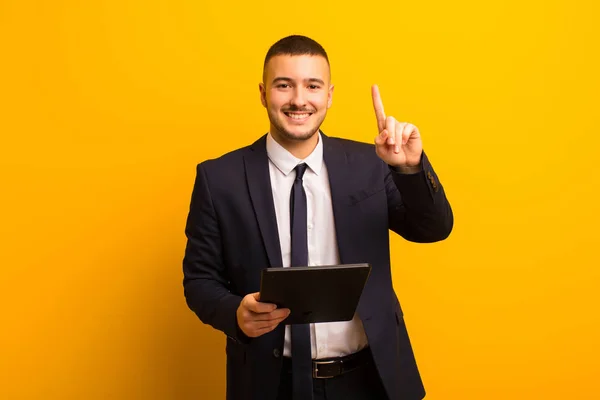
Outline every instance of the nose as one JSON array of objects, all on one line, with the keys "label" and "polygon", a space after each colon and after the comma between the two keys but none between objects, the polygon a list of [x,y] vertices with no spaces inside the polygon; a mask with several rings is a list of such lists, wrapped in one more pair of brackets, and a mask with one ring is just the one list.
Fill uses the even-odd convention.
[{"label": "nose", "polygon": [[296,88],[290,102],[293,106],[300,108],[305,106],[306,104],[306,100],[303,88],[299,87],[296,87]]}]

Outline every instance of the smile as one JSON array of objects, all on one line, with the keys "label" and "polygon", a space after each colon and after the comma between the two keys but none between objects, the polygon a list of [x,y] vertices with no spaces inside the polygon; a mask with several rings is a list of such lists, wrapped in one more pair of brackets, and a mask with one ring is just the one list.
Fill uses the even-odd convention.
[{"label": "smile", "polygon": [[284,114],[288,117],[292,119],[297,121],[301,121],[306,119],[312,115],[312,113],[297,113],[285,112]]}]

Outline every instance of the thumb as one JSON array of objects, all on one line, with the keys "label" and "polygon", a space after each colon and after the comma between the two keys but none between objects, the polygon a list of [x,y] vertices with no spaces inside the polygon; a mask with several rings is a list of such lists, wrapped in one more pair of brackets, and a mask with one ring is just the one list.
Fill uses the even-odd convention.
[{"label": "thumb", "polygon": [[387,129],[384,129],[380,134],[375,137],[375,143],[377,146],[381,146],[385,145],[388,137],[389,136],[388,133]]},{"label": "thumb", "polygon": [[274,311],[277,307],[275,304],[259,302],[260,292],[253,293],[249,294],[244,298],[248,299],[246,304],[248,309],[254,312],[259,313],[266,313]]}]

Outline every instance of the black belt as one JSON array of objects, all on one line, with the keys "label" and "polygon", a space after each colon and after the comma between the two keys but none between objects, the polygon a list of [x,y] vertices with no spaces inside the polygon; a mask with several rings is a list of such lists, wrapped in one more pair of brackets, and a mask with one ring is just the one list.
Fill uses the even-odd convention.
[{"label": "black belt", "polygon": [[[368,347],[353,354],[341,357],[316,360],[312,360],[312,374],[313,378],[323,379],[324,378],[332,378],[356,369],[368,363],[372,358],[369,347]],[[291,364],[291,358],[285,356],[284,361],[284,367],[287,373],[291,373],[292,369]]]}]

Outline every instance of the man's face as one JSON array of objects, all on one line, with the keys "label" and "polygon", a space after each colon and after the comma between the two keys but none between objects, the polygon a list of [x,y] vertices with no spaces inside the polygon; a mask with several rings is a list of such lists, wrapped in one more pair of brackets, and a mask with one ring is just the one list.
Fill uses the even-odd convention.
[{"label": "man's face", "polygon": [[329,66],[326,59],[321,56],[299,55],[300,56],[279,55],[270,59],[265,70],[264,83],[260,84],[261,98],[262,104],[266,107],[271,124],[271,133],[280,139],[297,141],[309,139],[317,132],[325,118],[328,109],[331,105],[333,91],[333,87],[330,83],[330,75]]}]

